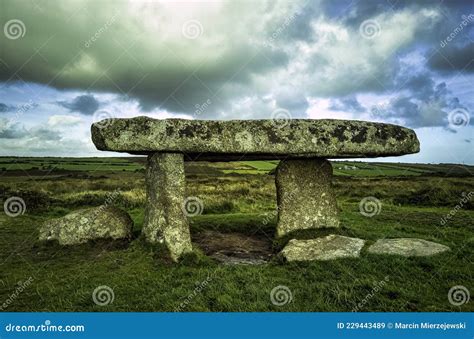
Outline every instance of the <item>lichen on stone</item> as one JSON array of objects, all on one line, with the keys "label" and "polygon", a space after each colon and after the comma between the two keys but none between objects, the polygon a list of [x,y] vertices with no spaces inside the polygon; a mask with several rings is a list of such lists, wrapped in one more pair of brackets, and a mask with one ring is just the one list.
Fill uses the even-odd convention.
[{"label": "lichen on stone", "polygon": [[124,211],[115,207],[102,205],[98,207],[79,210],[71,213],[63,217],[46,221],[40,228],[39,233],[39,239],[45,241],[56,240],[62,245],[71,245],[84,243],[90,240],[101,239],[112,239],[117,240],[119,239],[130,240],[133,222],[129,215]]},{"label": "lichen on stone", "polygon": [[228,161],[228,154],[240,155],[240,159],[250,159],[260,155],[267,159],[279,159],[286,156],[309,158],[314,157],[337,158],[391,156],[415,153],[419,151],[419,143],[414,130],[389,124],[347,120],[315,120],[293,119],[282,125],[273,120],[235,120],[225,121],[166,119],[162,120],[145,117],[137,117],[129,119],[111,119],[93,124],[91,129],[93,142],[98,149],[139,154],[150,154],[154,152],[181,152],[187,154],[201,154],[204,161],[209,154],[216,160]]}]

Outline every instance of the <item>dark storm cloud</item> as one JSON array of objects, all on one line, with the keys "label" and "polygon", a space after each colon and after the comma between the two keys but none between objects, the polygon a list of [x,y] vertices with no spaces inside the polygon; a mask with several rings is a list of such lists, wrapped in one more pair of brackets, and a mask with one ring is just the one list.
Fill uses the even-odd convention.
[{"label": "dark storm cloud", "polygon": [[300,93],[294,93],[287,91],[289,92],[281,92],[276,95],[276,106],[282,108],[289,110],[294,118],[298,116],[303,117],[305,112],[309,105],[307,99]]},{"label": "dark storm cloud", "polygon": [[[208,4],[220,8],[210,17],[206,14],[199,16],[204,7],[186,3],[162,3],[153,1],[133,2],[84,1],[78,2],[49,1],[39,4],[42,10],[32,11],[28,2],[5,0],[1,5],[10,16],[23,19],[27,32],[21,39],[10,40],[1,35],[2,51],[1,57],[10,67],[0,69],[0,81],[12,81],[16,75],[27,81],[51,85],[58,89],[85,89],[97,92],[114,93],[138,99],[144,111],[159,107],[174,112],[192,112],[196,104],[203,102],[215,95],[215,109],[236,97],[251,93],[253,77],[284,66],[288,63],[287,51],[260,44],[268,37],[267,32],[255,27],[264,21],[263,27],[280,27],[285,19],[284,15],[274,18],[278,14],[288,10],[290,6],[287,2],[243,3],[228,2]],[[183,13],[190,11],[189,6],[194,7],[193,16],[200,21],[202,28],[195,39],[182,35],[182,27],[188,19]],[[93,105],[85,110],[80,108],[83,103],[64,103],[64,107],[91,115]]]},{"label": "dark storm cloud", "polygon": [[443,16],[448,20],[452,22],[457,20],[464,14],[468,14],[473,12],[472,0],[454,0],[444,1],[422,0],[402,0],[372,1],[362,1],[344,0],[340,1],[326,0],[322,3],[326,14],[333,18],[342,18],[346,24],[353,26],[359,26],[362,21],[389,11],[394,12],[409,8],[416,10],[421,10],[424,8],[440,8],[443,12]]},{"label": "dark storm cloud", "polygon": [[[255,115],[268,117],[272,103],[261,98],[275,97],[276,105],[303,114],[308,107],[307,97],[335,97],[333,106],[352,112],[363,112],[363,107],[354,99],[357,93],[382,92],[397,90],[394,79],[399,71],[398,56],[417,49],[420,42],[439,42],[442,28],[448,33],[450,28],[435,9],[440,8],[456,11],[453,20],[467,8],[465,2],[382,1],[310,1],[226,2],[209,4],[211,10],[207,14],[201,7],[186,3],[85,1],[77,2],[48,1],[39,3],[41,10],[31,11],[29,2],[5,0],[1,3],[9,17],[23,19],[27,32],[23,38],[12,40],[0,36],[2,46],[1,57],[10,67],[0,69],[0,81],[11,81],[18,76],[26,81],[49,85],[58,89],[82,90],[86,93],[112,93],[138,100],[141,110],[147,112],[159,108],[170,112],[192,114],[197,106],[210,99],[213,104],[200,118],[217,117],[233,109],[242,98],[257,98]],[[92,95],[84,95],[69,101],[62,100],[57,103],[71,111],[92,115],[101,105]],[[358,24],[379,15],[383,38],[379,41],[364,39],[359,34]],[[203,26],[198,37],[190,39],[182,35],[182,26],[188,18],[184,15],[187,11]],[[430,84],[421,84],[429,97]]]},{"label": "dark storm cloud", "polygon": [[11,112],[13,110],[12,106],[7,105],[3,103],[0,103],[0,113],[4,113]]},{"label": "dark storm cloud", "polygon": [[61,139],[60,133],[42,126],[39,126],[34,128],[26,129],[22,124],[18,123],[3,125],[4,121],[2,121],[2,126],[0,126],[0,139],[16,139],[33,138],[45,141],[56,141]]},{"label": "dark storm cloud", "polygon": [[86,115],[91,115],[95,113],[98,109],[100,105],[99,101],[92,95],[82,95],[77,97],[70,101],[58,101],[57,104],[63,107],[68,109],[69,111],[74,112],[80,113]]},{"label": "dark storm cloud", "polygon": [[2,126],[0,129],[0,138],[7,139],[19,139],[29,135],[28,131],[21,125],[19,123],[7,126]]},{"label": "dark storm cloud", "polygon": [[429,73],[425,72],[417,74],[409,74],[404,77],[402,76],[397,79],[399,87],[409,94],[404,94],[391,99],[388,105],[384,106],[373,106],[370,113],[375,117],[395,121],[403,121],[406,125],[414,128],[440,126],[446,126],[449,112],[458,108],[468,110],[461,103],[459,99],[449,90],[444,82],[438,83],[434,81]]},{"label": "dark storm cloud", "polygon": [[333,99],[330,104],[329,109],[339,111],[343,111],[347,112],[358,113],[365,112],[366,109],[360,104],[355,96],[350,96],[352,97],[348,97],[339,99]]},{"label": "dark storm cloud", "polygon": [[291,10],[283,24],[280,22],[275,22],[273,26],[267,27],[267,31],[270,39],[280,28],[284,27],[278,35],[279,40],[292,42],[299,41],[312,41],[317,40],[317,36],[314,36],[314,32],[311,25],[313,21],[317,19],[323,15],[322,11],[318,8],[318,2],[307,1],[295,6],[295,8]]},{"label": "dark storm cloud", "polygon": [[29,130],[29,133],[34,137],[38,138],[42,140],[47,140],[56,141],[61,139],[61,134],[57,131],[51,130],[47,128],[43,127],[38,127],[40,128],[34,128]]},{"label": "dark storm cloud", "polygon": [[455,72],[459,71],[468,72],[474,72],[474,43],[470,42],[467,46],[460,47],[453,45],[443,49],[438,49],[438,51],[429,59],[428,63],[429,67],[435,70],[446,72]]},{"label": "dark storm cloud", "polygon": [[392,7],[389,1],[384,1],[379,2],[373,1],[359,1],[355,2],[350,0],[340,2],[336,1],[326,1],[326,8],[328,12],[334,18],[339,18],[343,20],[347,24],[351,26],[359,26],[363,21],[368,19],[381,13]]}]

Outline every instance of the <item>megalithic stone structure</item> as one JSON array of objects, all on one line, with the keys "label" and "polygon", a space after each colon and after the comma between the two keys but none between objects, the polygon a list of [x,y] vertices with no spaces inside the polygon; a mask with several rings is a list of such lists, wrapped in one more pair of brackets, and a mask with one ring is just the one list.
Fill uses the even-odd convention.
[{"label": "megalithic stone structure", "polygon": [[137,117],[129,119],[107,119],[92,125],[92,140],[99,150],[148,155],[146,182],[147,186],[147,200],[145,224],[142,231],[150,242],[164,242],[174,260],[178,260],[183,254],[192,249],[186,217],[178,209],[184,198],[184,172],[183,161],[281,160],[276,175],[278,214],[277,237],[303,229],[327,227],[338,227],[339,223],[336,201],[331,185],[332,171],[328,158],[354,158],[394,156],[419,152],[419,142],[413,130],[396,125],[359,121],[333,120],[290,120],[283,123],[273,120],[241,120],[221,121],[170,119],[159,120],[146,117]]}]

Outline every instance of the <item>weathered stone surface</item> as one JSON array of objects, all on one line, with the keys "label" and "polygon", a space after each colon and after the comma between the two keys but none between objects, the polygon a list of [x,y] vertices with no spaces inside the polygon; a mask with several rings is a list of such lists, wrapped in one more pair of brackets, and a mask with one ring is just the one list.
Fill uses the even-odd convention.
[{"label": "weathered stone surface", "polygon": [[138,117],[129,119],[107,119],[92,125],[92,140],[99,150],[126,152],[137,154],[149,154],[153,152],[181,152],[186,154],[186,159],[220,161],[250,159],[283,159],[288,155],[309,158],[313,157],[334,158],[367,157],[392,156],[419,152],[419,142],[413,130],[395,125],[360,121],[338,120],[309,120],[295,119],[282,122],[277,120],[243,120],[221,121],[171,119],[159,120],[146,117]]},{"label": "weathered stone surface", "polygon": [[337,235],[330,235],[321,238],[306,240],[291,239],[289,242],[281,252],[281,255],[288,261],[300,261],[323,260],[330,260],[349,257],[359,257],[361,249],[364,245],[365,241],[361,239]]},{"label": "weathered stone surface", "polygon": [[147,201],[143,231],[147,240],[152,243],[164,243],[168,250],[171,257],[174,261],[178,260],[182,254],[192,251],[189,227],[187,219],[182,209],[183,204],[185,197],[185,179],[183,155],[178,153],[156,153],[149,156],[146,173]]},{"label": "weathered stone surface", "polygon": [[279,163],[276,172],[277,201],[278,207],[277,238],[294,231],[305,229],[331,227],[339,227],[338,210],[335,197],[332,186],[332,166],[327,160],[321,159],[299,159],[297,160],[284,160]]},{"label": "weathered stone surface", "polygon": [[124,211],[115,207],[102,205],[98,207],[80,210],[69,214],[63,217],[51,220],[45,222],[40,229],[39,236],[39,240],[56,240],[62,245],[71,245],[84,243],[89,240],[98,239],[115,239],[113,240],[123,239],[130,240],[133,222],[129,215]]},{"label": "weathered stone surface", "polygon": [[399,238],[395,239],[381,239],[376,241],[373,245],[369,246],[368,251],[369,253],[382,254],[388,254],[399,255],[408,257],[413,256],[429,256],[444,252],[449,250],[449,247],[437,243],[415,238]]}]

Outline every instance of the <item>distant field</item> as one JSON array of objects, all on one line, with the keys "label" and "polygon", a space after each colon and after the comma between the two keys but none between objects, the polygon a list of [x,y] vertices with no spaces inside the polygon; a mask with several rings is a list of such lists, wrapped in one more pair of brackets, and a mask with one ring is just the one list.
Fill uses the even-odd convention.
[{"label": "distant field", "polygon": [[[0,157],[0,171],[7,176],[9,172],[26,171],[36,171],[51,174],[63,171],[108,172],[123,171],[143,171],[146,160],[144,157],[104,158],[28,158]],[[369,177],[376,176],[405,176],[438,175],[471,176],[474,172],[474,166],[450,164],[419,164],[387,163],[344,161],[333,161],[334,175],[339,176]],[[243,161],[228,163],[217,163],[187,162],[187,168],[191,174],[205,165],[206,169],[210,167],[222,174],[236,173],[241,174],[266,174],[277,167],[279,161]]]},{"label": "distant field", "polygon": [[[140,235],[143,222],[145,198],[144,175],[145,157],[101,158],[25,158],[3,157],[0,161],[0,189],[1,203],[11,196],[21,197],[25,201],[26,213],[14,218],[0,213],[0,301],[10,298],[20,282],[32,277],[33,283],[10,304],[7,311],[172,311],[189,296],[200,283],[210,277],[209,285],[191,300],[185,311],[350,311],[372,291],[374,285],[388,277],[388,281],[380,292],[372,296],[361,311],[474,311],[473,302],[458,307],[448,303],[447,294],[451,287],[461,284],[473,292],[474,252],[474,202],[470,200],[460,206],[461,199],[474,190],[474,166],[384,163],[345,161],[332,162],[335,175],[333,182],[340,208],[342,228],[332,230],[320,230],[300,237],[316,236],[333,233],[364,238],[370,244],[380,238],[415,237],[438,242],[451,248],[451,252],[428,258],[408,258],[367,254],[364,248],[362,258],[300,264],[283,263],[274,256],[288,239],[276,243],[273,238],[276,222],[276,196],[274,170],[278,161],[249,161],[222,163],[186,162],[187,195],[198,197],[203,201],[203,214],[189,219],[195,253],[178,264],[170,264],[157,249],[144,242]],[[126,210],[134,221],[134,240],[126,246],[105,241],[70,247],[62,247],[55,243],[39,243],[38,227],[44,220],[65,215],[74,210],[103,204],[112,192],[118,192],[112,203]],[[292,292],[294,301],[281,307],[273,305],[269,298],[270,291],[277,285],[286,285]],[[103,307],[94,304],[91,295],[95,288],[102,285],[110,286],[115,292],[115,302]],[[365,197],[376,197],[380,202],[380,213],[372,217],[361,215],[358,203]],[[221,260],[238,259],[243,255],[268,262],[262,265],[223,265]],[[455,215],[444,225],[440,221],[453,211]]]}]

